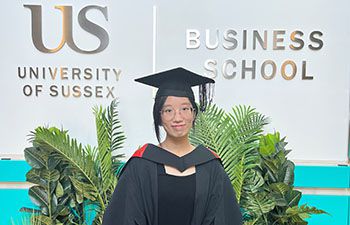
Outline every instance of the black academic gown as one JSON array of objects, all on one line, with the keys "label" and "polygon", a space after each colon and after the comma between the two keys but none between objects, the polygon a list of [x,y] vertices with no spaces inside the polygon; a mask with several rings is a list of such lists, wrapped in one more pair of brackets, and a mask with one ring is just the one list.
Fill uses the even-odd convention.
[{"label": "black academic gown", "polygon": [[105,212],[103,220],[103,225],[158,225],[158,175],[157,164],[165,164],[176,168],[181,172],[192,166],[196,166],[196,189],[194,207],[194,213],[191,225],[239,225],[243,224],[240,209],[237,203],[233,189],[229,179],[221,164],[219,157],[212,151],[200,145],[191,152],[183,157],[179,157],[163,149],[152,144],[146,144],[134,153],[122,170],[118,183],[111,200]]}]

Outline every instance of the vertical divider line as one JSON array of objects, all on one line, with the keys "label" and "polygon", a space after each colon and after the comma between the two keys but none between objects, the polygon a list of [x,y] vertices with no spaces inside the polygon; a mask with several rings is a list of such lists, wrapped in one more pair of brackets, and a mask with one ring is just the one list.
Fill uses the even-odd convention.
[{"label": "vertical divider line", "polygon": [[[157,34],[157,6],[155,5],[153,5],[153,27],[152,50],[152,72],[153,74],[156,73],[156,52]],[[157,88],[152,88],[152,97],[155,98]]]}]

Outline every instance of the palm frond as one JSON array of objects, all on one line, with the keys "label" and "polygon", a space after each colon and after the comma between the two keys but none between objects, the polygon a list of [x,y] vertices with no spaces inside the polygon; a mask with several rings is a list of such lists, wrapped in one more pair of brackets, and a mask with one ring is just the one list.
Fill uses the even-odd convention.
[{"label": "palm frond", "polygon": [[11,218],[11,225],[42,225],[42,222],[40,221],[37,213],[30,212],[28,213],[22,213],[20,217],[15,220]]},{"label": "palm frond", "polygon": [[241,196],[242,192],[238,190],[242,190],[244,182],[244,170],[245,172],[244,163],[244,156],[243,156],[240,161],[240,163],[235,166],[231,169],[230,167],[229,171],[233,172],[234,170],[234,174],[230,174],[231,176],[235,176],[235,179],[232,181],[231,182],[236,193],[237,202],[239,203],[240,201]]},{"label": "palm frond", "polygon": [[71,139],[68,134],[57,129],[51,129],[39,127],[35,131],[35,139],[32,141],[36,144],[41,146],[42,148],[47,149],[53,152],[52,157],[56,158],[65,162],[66,162],[70,169],[84,178],[88,184],[92,185],[95,193],[97,193],[97,198],[99,202],[103,208],[106,207],[99,192],[99,183],[96,171],[95,170],[94,161],[91,161],[92,157],[86,157],[85,154],[86,152],[83,150],[82,145],[77,143],[76,139]]},{"label": "palm frond", "polygon": [[108,202],[108,197],[113,190],[116,184],[116,180],[114,168],[115,163],[118,163],[123,156],[124,158],[124,154],[119,154],[113,157],[112,153],[122,148],[125,138],[124,134],[121,130],[121,126],[120,122],[118,118],[118,112],[116,108],[118,103],[116,100],[113,100],[110,105],[110,106],[105,109],[101,107],[95,107],[94,111],[98,143],[97,152],[97,159],[100,182],[103,186],[101,188],[105,201]]},{"label": "palm frond", "polygon": [[205,112],[198,115],[195,126],[195,130],[190,133],[190,140],[195,145],[202,144],[215,151],[219,154],[224,166],[238,197],[241,196],[243,182],[246,178],[247,171],[259,165],[259,156],[256,150],[258,146],[259,136],[262,132],[263,126],[267,124],[268,120],[266,117],[255,111],[255,109],[248,106],[239,106],[233,107],[231,113],[226,113],[223,109],[219,109],[216,105],[210,105]]}]

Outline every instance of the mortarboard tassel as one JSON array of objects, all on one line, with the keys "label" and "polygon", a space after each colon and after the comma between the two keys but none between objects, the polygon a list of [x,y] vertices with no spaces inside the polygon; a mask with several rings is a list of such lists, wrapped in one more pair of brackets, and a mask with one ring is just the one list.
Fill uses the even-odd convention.
[{"label": "mortarboard tassel", "polygon": [[212,103],[214,92],[214,83],[208,83],[200,85],[199,86],[199,101],[200,105],[199,107],[201,112],[204,112],[208,106],[209,105]]}]

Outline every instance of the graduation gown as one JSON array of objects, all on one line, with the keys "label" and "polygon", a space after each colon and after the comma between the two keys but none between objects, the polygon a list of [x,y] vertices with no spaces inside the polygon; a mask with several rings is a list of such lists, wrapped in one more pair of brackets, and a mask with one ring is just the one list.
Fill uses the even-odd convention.
[{"label": "graduation gown", "polygon": [[124,166],[120,174],[119,180],[110,202],[105,212],[102,225],[158,225],[158,175],[157,164],[165,164],[176,168],[180,171],[184,171],[191,166],[195,166],[196,170],[196,181],[194,209],[191,225],[242,225],[242,216],[234,194],[233,188],[217,154],[201,145],[197,146],[193,151],[184,156],[179,157],[153,144],[146,144],[137,150]]}]

